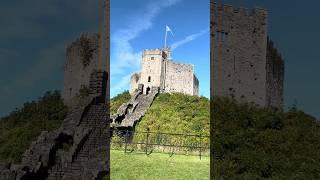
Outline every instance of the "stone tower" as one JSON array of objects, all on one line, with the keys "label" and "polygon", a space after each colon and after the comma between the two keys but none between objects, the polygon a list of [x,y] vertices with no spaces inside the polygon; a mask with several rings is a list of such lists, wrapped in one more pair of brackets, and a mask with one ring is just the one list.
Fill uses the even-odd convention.
[{"label": "stone tower", "polygon": [[141,66],[141,72],[133,74],[131,77],[130,87],[130,91],[131,95],[138,87],[140,83],[142,87],[144,94],[148,94],[152,87],[158,87],[161,92],[167,92],[169,93],[174,92],[178,92],[191,95],[198,95],[199,82],[197,78],[194,74],[193,65],[189,64],[185,64],[175,63],[171,58],[171,52],[170,48],[165,48],[161,49],[148,49],[144,50],[142,57]]},{"label": "stone tower", "polygon": [[218,6],[214,4],[211,20],[212,35],[211,39],[212,57],[212,90],[214,96],[227,96],[232,97],[241,102],[252,102],[264,107],[272,106],[281,109],[283,104],[283,90],[284,62],[276,49],[270,45],[270,41],[267,34],[267,10],[255,8],[257,9],[250,10],[242,8],[237,9],[227,5]]},{"label": "stone tower", "polygon": [[89,82],[91,73],[95,70],[101,69],[101,65],[99,61],[100,57],[99,53],[100,35],[97,33],[82,33],[79,38],[78,38],[73,42],[67,46],[66,53],[66,58],[64,68],[64,83],[62,96],[66,105],[71,105],[75,102],[75,98],[80,95],[80,90],[85,91],[89,89]]},{"label": "stone tower", "polygon": [[164,64],[167,59],[167,54],[166,52],[161,50],[162,49],[156,49],[152,50],[144,50],[144,54],[143,52],[141,67],[142,65],[140,84],[144,84],[144,92],[146,92],[150,90],[152,86],[159,87],[160,87],[160,91],[164,89],[163,84],[164,68]]},{"label": "stone tower", "polygon": [[[90,77],[91,73],[95,71],[106,71],[107,79],[109,75],[109,45],[108,43],[110,38],[109,29],[110,18],[109,5],[110,2],[107,0],[101,0],[101,21],[100,32],[94,33],[82,33],[79,38],[76,39],[66,47],[66,54],[64,68],[64,83],[62,95],[65,104],[70,106],[74,106],[77,102],[79,98],[78,97],[82,95],[88,95],[81,93],[86,93],[89,89],[89,85]],[[107,81],[107,90],[106,88],[107,97],[109,97],[109,81]]]}]

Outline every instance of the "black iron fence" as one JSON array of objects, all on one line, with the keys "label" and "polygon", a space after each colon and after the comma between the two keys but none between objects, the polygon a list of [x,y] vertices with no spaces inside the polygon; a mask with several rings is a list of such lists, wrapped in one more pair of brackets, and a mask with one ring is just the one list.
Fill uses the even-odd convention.
[{"label": "black iron fence", "polygon": [[199,133],[200,134],[183,134],[175,133],[153,132],[148,130],[143,132],[127,130],[119,130],[115,129],[110,133],[112,134],[111,145],[111,149],[124,150],[125,153],[144,153],[148,155],[155,152],[167,153],[171,156],[174,154],[178,154],[193,155],[201,157],[204,156],[209,156],[210,150],[210,137],[207,135]]}]

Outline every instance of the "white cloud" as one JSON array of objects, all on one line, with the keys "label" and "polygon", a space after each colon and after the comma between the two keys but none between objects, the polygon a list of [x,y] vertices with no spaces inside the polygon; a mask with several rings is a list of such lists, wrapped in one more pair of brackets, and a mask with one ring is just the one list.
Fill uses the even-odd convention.
[{"label": "white cloud", "polygon": [[118,82],[113,85],[110,91],[111,95],[115,95],[121,93],[121,91],[122,91],[129,86],[128,85],[128,84],[130,80],[130,78],[132,74],[130,72],[130,74],[123,76]]},{"label": "white cloud", "polygon": [[[161,1],[154,1],[147,5],[145,9],[141,11],[143,14],[136,15],[132,17],[130,22],[124,22],[124,24],[128,23],[127,27],[116,30],[114,34],[112,35],[111,39],[113,55],[111,61],[111,77],[115,79],[115,76],[124,74],[126,72],[126,68],[131,68],[137,70],[139,67],[142,53],[141,51],[135,52],[130,42],[132,40],[138,37],[142,32],[147,30],[151,28],[153,24],[153,20],[164,8],[169,7],[183,0],[163,0]],[[118,85],[111,85],[111,92],[115,92],[120,87],[118,82]],[[122,78],[122,87],[124,87],[124,78]],[[126,83],[128,86],[129,80]]]},{"label": "white cloud", "polygon": [[208,32],[209,32],[209,31],[208,27],[207,29],[205,29],[197,33],[193,34],[190,35],[186,37],[182,40],[176,42],[171,45],[171,49],[173,50],[179,47],[180,46],[185,44],[196,39],[202,35],[203,35]]}]

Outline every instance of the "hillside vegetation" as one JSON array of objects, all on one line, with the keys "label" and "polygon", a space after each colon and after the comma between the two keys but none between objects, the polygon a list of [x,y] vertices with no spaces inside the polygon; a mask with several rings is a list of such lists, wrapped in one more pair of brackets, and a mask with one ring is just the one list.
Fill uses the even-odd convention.
[{"label": "hillside vegetation", "polygon": [[[240,104],[233,100],[226,98],[213,98],[211,113],[212,117],[211,136],[212,147],[211,151],[212,165],[215,178],[220,179],[320,179],[320,124],[315,118],[294,107],[287,112],[283,112],[265,108],[260,108],[252,104]],[[160,94],[153,103],[151,107],[135,129],[139,131],[144,131],[148,128],[152,131],[157,131],[185,133],[209,133],[209,100],[205,98],[188,96],[181,94]],[[129,96],[125,92],[122,96]]]},{"label": "hillside vegetation", "polygon": [[318,122],[312,117],[298,110],[294,106],[289,112],[276,112],[269,109],[258,108],[250,104],[239,104],[229,99],[217,98],[212,103],[212,116],[214,121],[211,140],[213,145],[214,153],[211,157],[214,161],[213,165],[215,174],[217,179],[223,178],[224,179],[285,179],[320,179],[320,127]]},{"label": "hillside vegetation", "polygon": [[22,108],[14,111],[7,116],[0,119],[0,161],[7,162],[17,162],[21,160],[21,156],[26,149],[30,146],[31,142],[35,140],[41,132],[45,130],[49,131],[55,129],[59,127],[67,112],[67,108],[63,104],[60,94],[57,90],[53,92],[47,92],[41,97],[36,101],[28,102],[24,104]]},{"label": "hillside vegetation", "polygon": [[111,97],[110,106],[110,113],[112,114],[116,113],[119,107],[124,103],[128,102],[130,100],[131,96],[129,93],[129,91],[125,91],[123,92],[112,98]]},{"label": "hillside vegetation", "polygon": [[[211,155],[212,161],[211,167],[213,168],[215,179],[320,179],[320,125],[314,118],[295,108],[287,112],[276,111],[269,109],[259,108],[251,104],[239,104],[232,100],[224,98],[214,98],[211,111],[212,118],[211,135],[212,151]],[[66,114],[67,109],[63,104],[59,92],[48,92],[36,101],[25,103],[23,107],[0,119],[0,161],[19,161],[23,152],[29,147],[31,141],[35,140],[42,130],[52,130],[59,127]],[[161,94],[157,97],[148,111],[135,128],[139,131],[144,131],[148,128],[152,131],[187,133],[196,133],[209,134],[209,100],[204,97],[189,96],[176,93],[174,94]],[[127,102],[130,97],[127,91],[111,99],[111,110],[115,112],[121,104]]]},{"label": "hillside vegetation", "polygon": [[[185,95],[181,93],[163,93],[158,95],[148,110],[145,115],[137,125],[135,131],[145,131],[148,129],[153,132],[157,132],[158,131],[163,132],[176,133],[193,134],[197,134],[201,133],[204,135],[209,135],[210,125],[209,112],[210,105],[210,101],[205,97],[201,97]],[[113,112],[123,103],[127,102],[130,98],[130,94],[126,91],[111,99],[111,109]]]}]

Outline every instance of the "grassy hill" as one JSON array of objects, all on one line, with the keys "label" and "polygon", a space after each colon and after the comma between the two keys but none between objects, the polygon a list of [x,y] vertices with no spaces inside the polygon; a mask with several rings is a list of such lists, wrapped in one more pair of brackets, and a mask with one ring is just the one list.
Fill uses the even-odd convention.
[{"label": "grassy hill", "polygon": [[[214,98],[211,111],[213,121],[211,132],[211,140],[214,151],[212,156],[215,178],[232,179],[320,179],[320,125],[314,118],[295,108],[287,112],[274,111],[270,109],[259,108],[251,104],[239,104],[233,100],[222,98]],[[58,91],[47,93],[36,101],[25,103],[23,108],[15,110],[9,115],[0,119],[0,161],[19,161],[23,152],[28,148],[32,140],[35,140],[42,130],[51,130],[59,127],[66,114],[67,110],[62,101]],[[194,133],[200,132],[204,134],[209,133],[209,100],[203,97],[189,96],[178,94],[161,94],[156,98],[151,107],[137,126],[137,130],[142,131],[148,128],[152,131],[158,130],[167,132]],[[131,97],[127,91],[111,99],[111,111],[115,112],[119,106]]]},{"label": "grassy hill", "polygon": [[[209,117],[210,111],[210,101],[205,97],[201,97],[185,95],[181,93],[175,93],[171,94],[167,93],[163,93],[158,95],[149,109],[145,115],[137,125],[136,128],[137,131],[145,131],[148,129],[153,132],[158,131],[163,132],[178,133],[197,134],[201,133],[204,135],[209,135],[210,125],[210,121]],[[130,99],[130,95],[128,91],[126,91],[111,99],[111,112],[114,113],[118,108],[121,104],[126,102]]]},{"label": "grassy hill", "polygon": [[36,139],[41,132],[45,130],[49,131],[55,129],[59,127],[67,112],[67,108],[63,104],[60,94],[57,90],[53,92],[48,92],[46,93],[36,101],[28,102],[24,104],[22,108],[14,111],[7,116],[0,119],[0,161],[5,162],[17,162],[21,160],[21,156],[25,150],[29,147],[32,141]]},{"label": "grassy hill", "polygon": [[312,117],[293,107],[289,112],[276,112],[269,109],[262,109],[250,104],[239,104],[229,99],[220,98],[216,99],[212,102],[212,115],[214,122],[211,139],[215,153],[212,157],[216,178],[222,177],[225,179],[236,178],[234,179],[320,179],[320,128],[319,123]]},{"label": "grassy hill", "polygon": [[[214,173],[217,179],[223,178],[224,179],[320,179],[320,124],[315,118],[293,107],[290,111],[286,112],[276,111],[265,108],[260,108],[252,104],[240,104],[233,100],[225,98],[215,98],[212,102],[212,107],[211,111],[212,119],[211,140],[214,153],[211,157],[213,161]],[[146,114],[136,128],[138,131],[144,131],[148,128],[153,131],[160,129],[160,131],[196,133],[200,131],[203,133],[209,132],[209,124],[207,120],[209,116],[209,100],[202,97],[199,98],[180,94],[160,94],[156,99]],[[129,94],[125,92],[117,97],[117,101],[121,96],[124,103]]]}]

